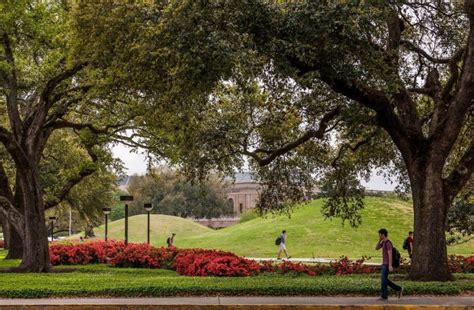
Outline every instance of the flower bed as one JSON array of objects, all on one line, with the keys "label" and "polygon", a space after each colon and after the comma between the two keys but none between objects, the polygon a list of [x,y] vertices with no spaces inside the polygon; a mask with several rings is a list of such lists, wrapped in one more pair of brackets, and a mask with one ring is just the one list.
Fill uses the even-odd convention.
[{"label": "flower bed", "polygon": [[161,268],[165,264],[170,264],[176,254],[175,248],[163,248],[165,247],[157,248],[153,247],[147,244],[129,244],[129,245],[114,252],[109,258],[108,263],[116,267],[150,268]]},{"label": "flower bed", "polygon": [[375,273],[379,271],[379,268],[375,267],[372,267],[364,265],[365,260],[370,258],[364,257],[355,261],[350,260],[347,256],[343,256],[338,260],[334,261],[330,263],[330,266],[333,270],[336,275],[346,275],[355,273],[358,274],[364,273],[365,274]]},{"label": "flower bed", "polygon": [[176,256],[174,260],[173,267],[179,274],[190,276],[248,276],[260,274],[260,266],[257,262],[240,257],[232,253],[228,252],[213,250],[192,249],[188,250],[181,250]]},{"label": "flower bed", "polygon": [[[293,275],[305,274],[311,276],[327,274],[331,275],[366,274],[379,272],[380,268],[364,265],[366,257],[353,261],[344,256],[328,265],[308,265],[286,261],[279,264],[274,264],[268,261],[260,263],[238,256],[233,253],[217,250],[195,249],[158,248],[145,244],[130,244],[126,245],[121,241],[108,241],[107,246],[104,240],[80,243],[53,243],[50,247],[50,257],[53,265],[65,265],[82,264],[107,263],[115,267],[152,268],[161,268],[174,269],[179,275],[194,276],[216,276],[221,277],[252,276],[264,273],[295,274]],[[451,272],[474,272],[474,257],[450,256],[448,262]],[[397,271],[402,273],[409,271],[409,266],[405,261]]]},{"label": "flower bed", "polygon": [[463,272],[467,273],[471,273],[474,272],[474,256],[472,256],[466,257],[452,255],[448,257],[448,266],[451,272],[456,273]]},{"label": "flower bed", "polygon": [[113,257],[117,251],[121,251],[125,248],[125,244],[121,241],[111,241],[107,242],[107,247],[105,241],[92,241],[94,242],[74,243],[54,243],[49,247],[50,258],[53,265],[66,265],[102,263],[106,263],[106,257]]}]

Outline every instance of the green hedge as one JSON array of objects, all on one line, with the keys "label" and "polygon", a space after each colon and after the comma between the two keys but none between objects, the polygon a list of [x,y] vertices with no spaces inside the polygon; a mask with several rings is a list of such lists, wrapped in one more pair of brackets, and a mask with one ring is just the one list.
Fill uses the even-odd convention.
[{"label": "green hedge", "polygon": [[[28,298],[78,296],[122,296],[126,297],[139,296],[220,295],[328,295],[379,295],[379,275],[323,276],[310,277],[302,276],[264,275],[265,276],[234,278],[190,277],[179,276],[174,271],[157,269],[153,270],[145,269],[112,268],[104,265],[89,266],[60,267],[55,270],[73,270],[75,272],[39,274],[14,274],[6,273],[0,274],[0,297],[19,298]],[[474,292],[474,274],[461,274],[456,276],[456,281],[445,283],[432,282],[424,283],[407,281],[403,275],[397,275],[395,279],[405,288],[405,293],[409,295],[419,294],[454,295],[469,292]]]}]

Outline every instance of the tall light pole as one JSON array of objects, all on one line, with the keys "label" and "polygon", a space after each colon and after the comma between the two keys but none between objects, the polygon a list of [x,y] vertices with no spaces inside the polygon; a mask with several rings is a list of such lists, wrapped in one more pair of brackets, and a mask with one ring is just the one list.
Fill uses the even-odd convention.
[{"label": "tall light pole", "polygon": [[106,243],[108,239],[108,216],[111,212],[111,208],[102,208],[103,213],[105,217],[105,230],[104,239]]},{"label": "tall light pole", "polygon": [[124,202],[125,206],[125,235],[124,237],[125,241],[125,245],[128,245],[128,203],[132,201],[133,201],[133,196],[127,195],[121,195],[120,197],[120,201]]},{"label": "tall light pole", "polygon": [[147,244],[150,244],[150,212],[152,211],[153,207],[152,203],[146,203],[145,202],[144,207],[147,212]]},{"label": "tall light pole", "polygon": [[53,216],[49,217],[49,218],[51,230],[50,229],[51,236],[50,234],[51,238],[51,242],[55,241],[54,240],[54,224],[57,218]]},{"label": "tall light pole", "polygon": [[111,212],[111,208],[102,208],[105,218],[105,229],[104,233],[105,247],[105,262],[107,262],[108,252],[108,242],[107,244],[108,238],[108,216]]}]

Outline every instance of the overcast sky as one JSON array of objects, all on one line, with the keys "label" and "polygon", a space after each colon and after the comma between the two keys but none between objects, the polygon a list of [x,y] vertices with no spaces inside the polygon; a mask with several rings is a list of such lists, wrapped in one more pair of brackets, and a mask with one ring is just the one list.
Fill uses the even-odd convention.
[{"label": "overcast sky", "polygon": [[[137,174],[145,174],[147,167],[147,157],[143,153],[130,151],[132,150],[124,145],[118,145],[112,148],[114,157],[118,158],[122,160],[127,170],[126,173],[130,175]],[[384,181],[383,177],[379,176],[374,172],[369,182],[362,181],[362,185],[369,189],[384,190],[393,190],[396,184],[391,184]]]}]

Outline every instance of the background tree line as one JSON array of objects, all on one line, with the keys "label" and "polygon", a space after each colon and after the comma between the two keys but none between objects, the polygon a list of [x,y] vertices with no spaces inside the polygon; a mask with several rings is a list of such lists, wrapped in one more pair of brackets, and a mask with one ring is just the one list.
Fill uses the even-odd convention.
[{"label": "background tree line", "polygon": [[176,171],[168,168],[160,168],[152,170],[149,174],[141,176],[132,176],[128,188],[129,193],[134,196],[134,201],[130,205],[130,215],[142,214],[146,213],[142,204],[151,202],[154,207],[152,213],[164,214],[182,217],[209,218],[233,215],[233,207],[227,202],[226,195],[229,189],[230,183],[222,180],[216,176],[212,176],[204,182],[198,183],[192,183]]}]

